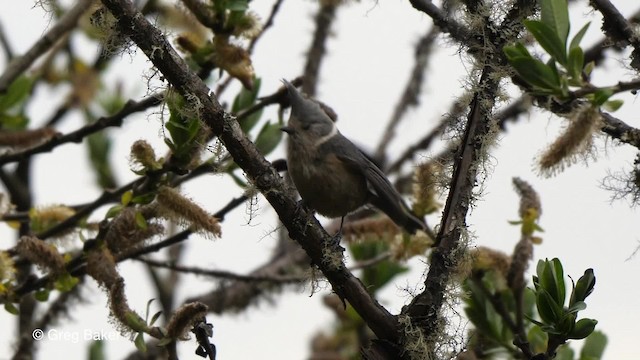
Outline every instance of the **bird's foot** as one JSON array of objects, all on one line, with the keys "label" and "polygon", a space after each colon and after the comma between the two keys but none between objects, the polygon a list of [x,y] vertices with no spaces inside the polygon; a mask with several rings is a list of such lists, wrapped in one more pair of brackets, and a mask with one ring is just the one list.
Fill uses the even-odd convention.
[{"label": "bird's foot", "polygon": [[331,237],[330,247],[342,253],[345,251],[345,248],[340,245],[340,243],[342,239],[342,232],[340,231],[335,234],[335,235]]}]

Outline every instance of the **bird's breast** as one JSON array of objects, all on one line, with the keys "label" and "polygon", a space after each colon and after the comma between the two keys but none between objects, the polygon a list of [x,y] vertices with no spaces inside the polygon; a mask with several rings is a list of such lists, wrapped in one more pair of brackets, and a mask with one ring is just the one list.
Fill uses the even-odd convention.
[{"label": "bird's breast", "polygon": [[290,149],[288,157],[290,175],[300,195],[307,205],[315,210],[320,214],[329,217],[341,217],[365,204],[368,196],[368,191],[365,177],[347,166],[333,154],[323,155],[316,153],[295,149]]}]

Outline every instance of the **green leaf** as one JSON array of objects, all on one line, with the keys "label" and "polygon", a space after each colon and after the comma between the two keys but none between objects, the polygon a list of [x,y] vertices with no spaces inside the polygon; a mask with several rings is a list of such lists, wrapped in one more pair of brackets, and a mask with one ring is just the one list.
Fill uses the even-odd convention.
[{"label": "green leaf", "polygon": [[228,10],[235,11],[246,11],[248,8],[248,0],[229,0],[226,6]]},{"label": "green leaf", "polygon": [[19,314],[19,310],[18,309],[14,304],[10,302],[6,302],[4,305],[5,310],[9,313],[13,315],[17,315]]},{"label": "green leaf", "polygon": [[600,331],[594,331],[585,339],[584,344],[581,350],[580,355],[580,360],[597,360],[601,359],[605,349],[608,341],[606,336]]},{"label": "green leaf", "polygon": [[397,275],[405,272],[409,270],[409,268],[402,266],[395,262],[387,260],[379,262],[376,266],[367,269],[362,279],[363,282],[368,289],[372,293],[381,288],[392,280]]},{"label": "green leaf", "polygon": [[540,45],[557,61],[564,66],[567,64],[567,59],[565,43],[560,39],[555,31],[542,21],[532,20],[526,20],[524,23],[526,27],[533,35]]},{"label": "green leaf", "polygon": [[124,208],[122,205],[114,205],[108,210],[105,216],[106,219],[112,218],[118,215]]},{"label": "green leaf", "polygon": [[150,323],[149,321],[149,326],[153,326],[153,325],[162,314],[162,311],[157,311],[152,317]]},{"label": "green leaf", "polygon": [[504,52],[507,59],[512,59],[521,57],[528,58],[532,58],[532,57],[524,45],[520,43],[516,43],[515,45],[507,45],[503,47],[503,52]]},{"label": "green leaf", "polygon": [[570,300],[570,305],[580,302],[582,302],[592,293],[595,286],[596,280],[593,269],[587,269],[577,282],[573,291],[572,292]]},{"label": "green leaf", "polygon": [[284,133],[280,130],[281,126],[277,124],[266,123],[261,130],[256,139],[255,144],[261,154],[266,155],[273,151],[280,142]]},{"label": "green leaf", "polygon": [[583,26],[573,38],[570,44],[569,49],[570,51],[574,49],[574,48],[578,48],[581,41],[587,30],[590,25],[590,22]]},{"label": "green leaf", "polygon": [[610,112],[614,112],[618,110],[624,103],[624,101],[622,100],[608,100],[610,101],[606,101],[602,106],[604,109]]},{"label": "green leaf", "polygon": [[568,308],[567,311],[569,313],[576,313],[580,311],[585,310],[587,306],[585,302],[581,301],[577,301]]},{"label": "green leaf", "polygon": [[162,347],[163,347],[169,344],[174,341],[172,338],[168,337],[163,337],[157,344],[157,346]]},{"label": "green leaf", "polygon": [[557,331],[563,338],[572,332],[575,326],[577,317],[575,313],[567,313],[565,312],[562,316],[561,320],[554,326]]},{"label": "green leaf", "polygon": [[238,185],[243,188],[245,188],[247,187],[247,183],[232,171],[229,171],[228,173],[234,181]]},{"label": "green leaf", "polygon": [[123,206],[127,206],[130,202],[131,201],[133,196],[133,191],[131,190],[127,190],[129,191],[124,192],[121,197],[121,203]]},{"label": "green leaf", "polygon": [[125,314],[125,319],[124,321],[126,325],[135,331],[139,332],[143,332],[147,330],[149,328],[148,327],[145,321],[141,318],[133,311],[127,311]]},{"label": "green leaf", "polygon": [[[235,98],[232,107],[232,113],[236,114],[253,106],[256,102],[261,83],[261,78],[254,78],[254,89],[248,90],[243,87]],[[261,117],[264,109],[260,109],[238,120],[241,128],[246,134],[254,127]]]},{"label": "green leaf", "polygon": [[136,196],[131,199],[131,202],[135,204],[147,204],[154,200],[155,196],[154,192],[150,192],[148,193]]},{"label": "green leaf", "polygon": [[559,347],[556,353],[554,360],[573,360],[574,358],[574,352],[569,346],[565,344],[565,345]]},{"label": "green leaf", "polygon": [[597,106],[601,106],[613,95],[613,91],[611,89],[605,88],[606,89],[601,89],[597,91],[593,94],[593,98],[592,103]]},{"label": "green leaf", "polygon": [[567,69],[570,75],[574,80],[578,82],[578,87],[582,80],[582,71],[584,64],[584,53],[580,47],[575,47],[569,51],[569,56],[567,65]]},{"label": "green leaf", "polygon": [[104,344],[103,340],[97,340],[92,342],[89,348],[89,354],[88,359],[91,360],[102,360],[106,359],[106,358],[104,350]]},{"label": "green leaf", "polygon": [[3,129],[12,130],[22,130],[26,128],[29,123],[29,118],[24,115],[25,114],[12,115],[4,113],[0,113],[0,124]]},{"label": "green leaf", "polygon": [[547,26],[553,30],[553,31],[561,41],[564,49],[566,46],[566,41],[568,37],[570,25],[569,20],[568,7],[567,0],[540,0],[541,14],[541,19]]},{"label": "green leaf", "polygon": [[540,353],[546,350],[546,347],[548,339],[548,335],[542,330],[540,326],[534,325],[536,326],[532,326],[528,333],[527,338],[531,346],[534,353]]},{"label": "green leaf", "polygon": [[568,339],[574,339],[578,340],[583,339],[589,336],[593,332],[598,321],[593,319],[585,319],[587,318],[579,320],[576,324],[572,332],[568,335]]},{"label": "green leaf", "polygon": [[146,220],[141,212],[136,212],[135,215],[135,222],[139,229],[145,230],[148,228],[148,224]]},{"label": "green leaf", "polygon": [[551,68],[537,59],[520,57],[511,59],[509,61],[523,80],[540,90],[551,92],[556,92],[560,91],[560,80]]},{"label": "green leaf", "polygon": [[91,164],[97,176],[98,184],[103,188],[112,188],[117,187],[113,174],[109,157],[112,146],[112,142],[110,136],[108,136],[106,132],[102,131],[102,132],[95,133],[87,137],[87,143]]},{"label": "green leaf", "polygon": [[240,126],[243,131],[243,132],[248,133],[257,123],[260,119],[262,115],[263,111],[263,109],[254,112],[241,119],[238,120]]},{"label": "green leaf", "polygon": [[563,268],[561,263],[559,259],[555,258],[551,260],[553,267],[553,273],[555,277],[555,281],[556,291],[555,298],[557,302],[560,306],[564,306],[566,295],[566,290],[564,278]]},{"label": "green leaf", "polygon": [[500,338],[500,319],[495,317],[497,315],[495,310],[486,296],[485,293],[474,281],[467,279],[464,283],[465,289],[469,296],[466,301],[466,305],[464,309],[465,313],[471,322],[478,331],[489,338],[498,342]]},{"label": "green leaf", "polygon": [[59,291],[62,292],[67,292],[71,290],[78,284],[79,280],[77,277],[74,277],[68,273],[64,273],[64,274],[59,276],[54,283],[54,288]]},{"label": "green leaf", "polygon": [[584,71],[587,76],[590,76],[592,72],[595,67],[595,62],[593,61],[591,61],[584,66]]},{"label": "green leaf", "polygon": [[144,334],[143,332],[139,332],[137,336],[135,338],[134,343],[136,347],[140,352],[145,353],[146,353],[147,349],[146,344],[144,340]]},{"label": "green leaf", "polygon": [[34,80],[26,76],[20,76],[11,83],[7,89],[5,94],[0,95],[0,113],[4,113],[21,104],[26,100],[30,93],[34,82]]},{"label": "green leaf", "polygon": [[261,79],[257,77],[254,81],[254,86],[252,90],[248,90],[243,87],[235,98],[231,108],[231,112],[235,114],[252,106],[256,101],[259,90],[261,83]]},{"label": "green leaf", "polygon": [[555,303],[562,307],[564,303],[565,295],[565,291],[563,273],[562,265],[557,258],[550,260],[540,261],[537,268],[540,287],[548,292],[551,297],[553,298]]},{"label": "green leaf", "polygon": [[50,293],[51,292],[47,289],[43,289],[36,291],[36,292],[34,296],[37,301],[44,302],[48,300]]},{"label": "green leaf", "polygon": [[150,312],[150,309],[151,305],[155,300],[155,298],[150,298],[152,299],[149,299],[146,305],[145,318],[145,322],[149,321],[148,320],[148,316]]},{"label": "green leaf", "polygon": [[545,324],[554,324],[560,321],[562,317],[562,308],[555,301],[555,300],[545,289],[541,288],[537,293],[536,299],[536,303],[539,315]]}]

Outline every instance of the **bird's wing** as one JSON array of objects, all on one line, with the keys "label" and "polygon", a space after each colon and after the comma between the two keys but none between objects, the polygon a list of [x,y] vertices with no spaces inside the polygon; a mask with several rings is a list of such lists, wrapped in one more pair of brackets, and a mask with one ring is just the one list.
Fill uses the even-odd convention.
[{"label": "bird's wing", "polygon": [[370,202],[384,212],[395,222],[399,225],[405,227],[409,230],[416,230],[424,227],[421,221],[416,218],[411,212],[400,195],[389,181],[384,173],[370,160],[356,146],[343,136],[339,134],[332,139],[332,146],[343,151],[336,151],[336,156],[353,170],[361,173],[365,176],[369,189],[373,196]]}]

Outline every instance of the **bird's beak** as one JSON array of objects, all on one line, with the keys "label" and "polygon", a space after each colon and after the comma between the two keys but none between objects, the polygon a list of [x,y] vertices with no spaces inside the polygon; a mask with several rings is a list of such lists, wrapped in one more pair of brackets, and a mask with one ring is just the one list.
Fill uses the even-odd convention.
[{"label": "bird's beak", "polygon": [[294,130],[293,129],[293,128],[285,126],[284,126],[280,128],[280,130],[287,133],[288,134],[292,134]]}]

